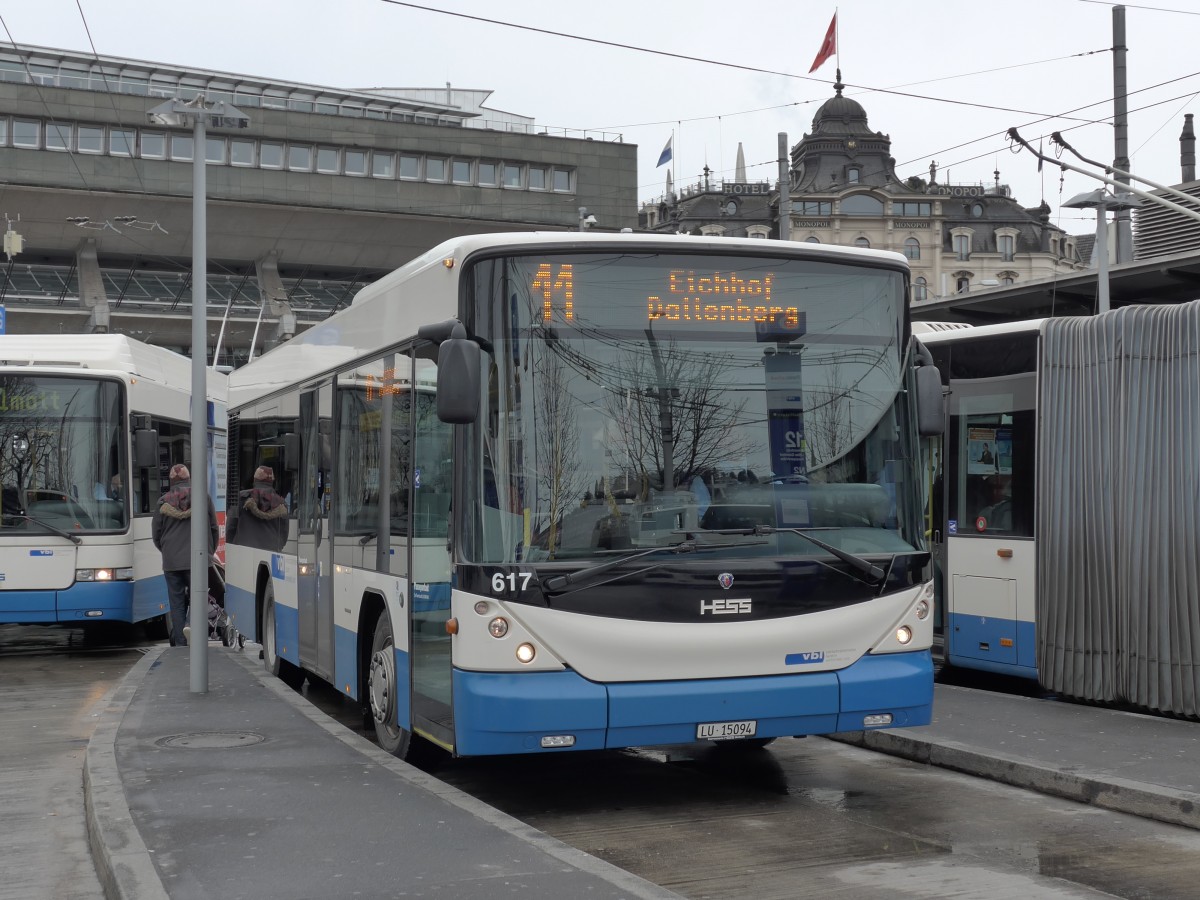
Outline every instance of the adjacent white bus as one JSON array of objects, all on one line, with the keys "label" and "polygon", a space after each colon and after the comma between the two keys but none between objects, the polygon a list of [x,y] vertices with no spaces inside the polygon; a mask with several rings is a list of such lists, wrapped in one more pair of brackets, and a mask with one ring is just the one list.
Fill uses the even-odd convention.
[{"label": "adjacent white bus", "polygon": [[[4,487],[0,526],[0,623],[80,625],[98,622],[146,623],[165,637],[168,604],[160,557],[151,540],[151,517],[159,497],[166,491],[168,470],[175,462],[191,463],[190,428],[191,360],[170,351],[116,335],[0,335],[0,481]],[[226,375],[209,373],[210,394],[204,412],[209,422],[210,491],[223,519]]]},{"label": "adjacent white bus", "polygon": [[[764,240],[670,236],[530,233],[468,236],[444,243],[360,292],[350,307],[231,374],[226,606],[238,631],[263,642],[265,666],[292,684],[319,677],[362,705],[383,747],[403,757],[416,734],[458,755],[554,752],[714,739],[758,747],[776,737],[927,724],[933,703],[932,592],[923,523],[919,435],[944,424],[940,378],[909,329],[907,261],[900,254]],[[244,501],[261,466],[268,466],[289,509],[290,529],[275,544],[241,538]]]}]

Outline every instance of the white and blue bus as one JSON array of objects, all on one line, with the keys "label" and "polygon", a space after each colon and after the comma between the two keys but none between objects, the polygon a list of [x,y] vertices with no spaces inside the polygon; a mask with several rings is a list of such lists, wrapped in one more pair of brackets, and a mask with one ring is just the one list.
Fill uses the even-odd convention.
[{"label": "white and blue bus", "polygon": [[948,428],[931,457],[937,472],[931,497],[931,546],[937,564],[938,613],[943,613],[945,661],[953,666],[1031,679],[1062,695],[1094,702],[1121,703],[1193,717],[1200,713],[1200,541],[1200,459],[1194,451],[1200,420],[1196,391],[1200,366],[1200,301],[1174,305],[1131,305],[1095,316],[1050,318],[949,330],[921,322],[912,326],[933,357],[948,392]]},{"label": "white and blue bus", "polygon": [[[404,757],[418,736],[461,756],[645,746],[710,739],[757,747],[777,737],[928,724],[933,700],[932,614],[918,436],[944,426],[940,378],[909,328],[907,262],[901,254],[766,240],[674,236],[529,233],[468,236],[443,243],[360,292],[351,306],[231,374],[226,606],[237,630],[262,643],[265,666],[293,685],[317,677],[361,704],[384,748]],[[264,465],[288,507],[290,528],[273,546],[241,537],[247,491]]]},{"label": "white and blue bus", "polygon": [[[186,357],[118,335],[0,335],[0,480],[4,489],[0,522],[0,623],[78,626],[101,622],[146,623],[160,636],[165,636],[168,606],[160,556],[151,541],[151,517],[159,497],[165,492],[171,464],[191,461],[189,409],[191,362]],[[225,450],[225,374],[212,372],[207,409],[209,426],[210,490],[219,509],[223,509]]]}]

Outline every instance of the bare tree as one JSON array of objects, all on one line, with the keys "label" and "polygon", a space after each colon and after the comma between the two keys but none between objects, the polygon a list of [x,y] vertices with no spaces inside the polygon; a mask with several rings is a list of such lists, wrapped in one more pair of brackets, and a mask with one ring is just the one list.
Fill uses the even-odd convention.
[{"label": "bare tree", "polygon": [[568,506],[576,502],[583,489],[585,477],[578,465],[580,440],[576,412],[572,394],[573,377],[564,362],[553,352],[539,353],[534,363],[539,391],[536,403],[538,418],[536,433],[537,474],[539,506],[542,496],[548,500],[547,549],[552,557],[557,541],[559,523]]}]

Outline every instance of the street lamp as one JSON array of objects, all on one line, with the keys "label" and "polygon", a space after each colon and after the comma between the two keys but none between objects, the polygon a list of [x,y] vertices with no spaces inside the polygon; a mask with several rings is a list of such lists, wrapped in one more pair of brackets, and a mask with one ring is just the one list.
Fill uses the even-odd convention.
[{"label": "street lamp", "polygon": [[1097,257],[1097,314],[1109,311],[1110,307],[1108,269],[1107,218],[1108,210],[1118,211],[1139,208],[1142,204],[1130,194],[1111,195],[1103,188],[1077,195],[1060,205],[1070,208],[1085,209],[1096,209],[1097,221],[1095,241]]},{"label": "street lamp", "polygon": [[206,228],[206,127],[245,128],[249,123],[248,117],[231,105],[222,101],[210,102],[201,94],[188,101],[174,98],[150,109],[147,114],[150,123],[168,127],[193,127],[192,292],[191,330],[192,355],[191,404],[191,468],[192,504],[190,542],[191,567],[190,588],[190,628],[194,642],[189,640],[190,688],[192,693],[206,693],[208,688],[208,636],[207,582],[209,565],[208,530],[206,342],[207,303]]}]

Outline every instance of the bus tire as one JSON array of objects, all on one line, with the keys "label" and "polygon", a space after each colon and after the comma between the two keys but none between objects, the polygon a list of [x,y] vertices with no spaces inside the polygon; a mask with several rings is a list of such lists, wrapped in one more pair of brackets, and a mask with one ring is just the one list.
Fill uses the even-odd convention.
[{"label": "bus tire", "polygon": [[394,756],[403,759],[407,758],[412,742],[412,734],[398,725],[397,717],[397,687],[394,639],[389,616],[385,610],[376,622],[372,642],[367,679],[367,694],[370,716],[380,747]]},{"label": "bus tire", "polygon": [[298,689],[304,681],[304,674],[301,669],[278,655],[276,644],[276,614],[272,585],[268,582],[264,591],[263,606],[263,625],[262,634],[263,656],[265,668],[273,675],[281,679],[285,684],[294,689]]}]

